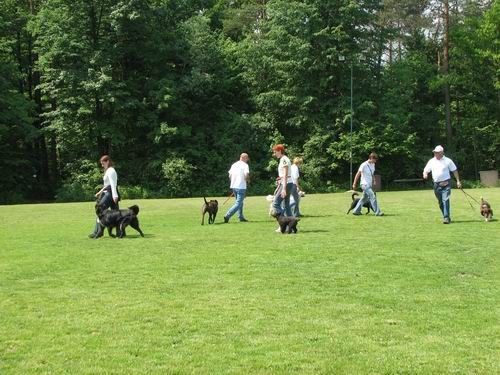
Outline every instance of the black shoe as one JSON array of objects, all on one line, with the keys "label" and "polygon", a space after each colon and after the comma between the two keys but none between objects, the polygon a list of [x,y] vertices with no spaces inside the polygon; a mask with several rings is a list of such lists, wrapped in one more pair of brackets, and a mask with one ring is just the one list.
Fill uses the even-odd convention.
[{"label": "black shoe", "polygon": [[96,235],[95,233],[92,233],[88,235],[88,238],[94,239]]},{"label": "black shoe", "polygon": [[224,223],[228,223],[229,222],[229,218],[225,216],[224,217]]},{"label": "black shoe", "polygon": [[245,218],[243,218],[238,221],[242,222],[247,222],[249,221]]},{"label": "black shoe", "polygon": [[443,220],[443,224],[450,224],[451,222],[452,221],[448,218],[444,218]]}]

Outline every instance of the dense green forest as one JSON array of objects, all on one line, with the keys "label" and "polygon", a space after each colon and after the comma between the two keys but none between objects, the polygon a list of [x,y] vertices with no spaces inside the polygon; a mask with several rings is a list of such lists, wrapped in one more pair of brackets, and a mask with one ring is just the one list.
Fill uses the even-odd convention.
[{"label": "dense green forest", "polygon": [[499,107],[500,5],[499,1],[444,0],[72,0],[0,0],[0,202],[90,199],[103,180],[97,159],[103,154],[110,154],[115,162],[122,194],[130,198],[224,195],[228,190],[227,171],[242,151],[249,153],[252,179],[248,194],[272,193],[276,165],[271,156],[271,144],[286,143],[289,155],[304,157],[303,184],[311,193],[349,187],[351,152],[355,169],[373,149],[381,156],[378,171],[387,183],[395,179],[419,177],[434,145],[441,144],[458,165],[464,179],[477,180],[479,170],[498,168],[500,149]]}]

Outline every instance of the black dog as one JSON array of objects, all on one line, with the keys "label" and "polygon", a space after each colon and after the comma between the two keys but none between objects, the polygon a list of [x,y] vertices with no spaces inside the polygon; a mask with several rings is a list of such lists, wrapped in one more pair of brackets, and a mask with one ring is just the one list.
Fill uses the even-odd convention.
[{"label": "black dog", "polygon": [[209,215],[208,224],[212,224],[216,221],[215,220],[218,210],[218,202],[217,200],[213,200],[207,201],[205,197],[204,198],[204,203],[202,207],[202,220],[201,225],[204,225],[204,218],[207,211]]},{"label": "black dog", "polygon": [[282,234],[286,233],[291,234],[293,231],[293,233],[297,233],[297,225],[300,220],[299,218],[295,217],[289,217],[282,215],[273,215],[276,219],[280,227],[280,230]]},{"label": "black dog", "polygon": [[108,210],[98,203],[96,203],[95,210],[96,208],[96,213],[99,219],[99,228],[94,238],[100,238],[103,234],[104,228],[108,228],[108,234],[113,238],[112,229],[116,227],[116,236],[122,239],[125,235],[125,228],[129,225],[137,231],[138,231],[143,238],[145,236],[140,228],[137,216],[139,212],[139,208],[136,204],[127,209],[113,210]]},{"label": "black dog", "polygon": [[480,212],[483,217],[484,217],[486,222],[488,222],[492,220],[493,216],[493,210],[491,209],[491,205],[485,200],[481,196],[481,203]]},{"label": "black dog", "polygon": [[[358,203],[360,199],[354,197],[360,195],[356,192],[352,194],[352,202],[350,207],[346,214],[350,214],[348,213],[355,208]],[[374,210],[373,209],[370,202],[368,201],[363,204],[363,207],[365,207],[369,210],[365,213],[367,214],[370,213],[370,210]]]}]

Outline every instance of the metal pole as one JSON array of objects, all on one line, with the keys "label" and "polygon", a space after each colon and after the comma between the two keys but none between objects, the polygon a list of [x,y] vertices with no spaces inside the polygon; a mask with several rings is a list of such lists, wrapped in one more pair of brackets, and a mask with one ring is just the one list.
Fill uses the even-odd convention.
[{"label": "metal pole", "polygon": [[353,63],[351,60],[351,67],[350,82],[350,133],[349,137],[350,151],[350,187],[352,187],[353,179],[353,163],[352,146],[352,142],[353,120]]}]

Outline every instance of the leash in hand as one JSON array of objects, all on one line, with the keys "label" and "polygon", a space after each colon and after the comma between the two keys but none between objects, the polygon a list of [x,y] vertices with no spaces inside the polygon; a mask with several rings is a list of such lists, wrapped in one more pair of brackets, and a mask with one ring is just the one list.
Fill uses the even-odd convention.
[{"label": "leash in hand", "polygon": [[222,206],[224,206],[229,200],[233,195],[234,197],[234,193],[232,190],[231,192],[223,203]]}]

